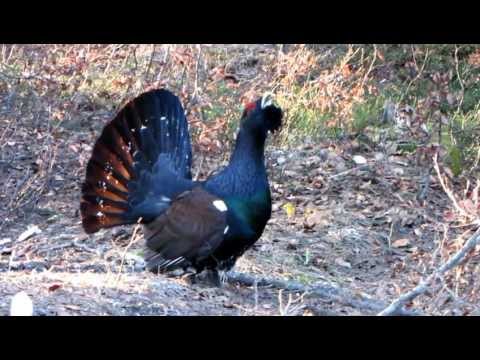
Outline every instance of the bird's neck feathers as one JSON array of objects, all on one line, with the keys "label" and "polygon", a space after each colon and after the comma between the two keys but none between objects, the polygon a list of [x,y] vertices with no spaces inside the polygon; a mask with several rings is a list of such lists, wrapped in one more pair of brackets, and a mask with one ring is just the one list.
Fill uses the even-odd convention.
[{"label": "bird's neck feathers", "polygon": [[264,151],[265,137],[256,137],[252,132],[242,129],[238,133],[234,149],[231,156],[228,166],[222,171],[208,180],[206,184],[208,189],[219,196],[226,197],[252,198],[260,192],[264,193],[268,191],[268,180],[265,165]]},{"label": "bird's neck feathers", "polygon": [[265,138],[245,129],[241,129],[238,133],[234,149],[232,153],[228,167],[228,171],[233,178],[233,182],[235,183],[234,190],[235,195],[239,195],[249,197],[253,196],[260,191],[263,192],[268,188],[268,182],[265,164],[264,150],[265,142]]},{"label": "bird's neck feathers", "polygon": [[262,134],[257,134],[242,128],[238,133],[234,149],[230,159],[230,166],[235,167],[239,166],[243,168],[249,164],[254,164],[259,167],[265,169],[264,158],[264,151],[266,136]]}]

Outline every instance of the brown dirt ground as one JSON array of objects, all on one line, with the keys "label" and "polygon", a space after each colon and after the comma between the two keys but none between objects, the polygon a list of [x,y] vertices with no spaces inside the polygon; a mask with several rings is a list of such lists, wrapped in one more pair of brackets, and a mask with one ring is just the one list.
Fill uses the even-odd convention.
[{"label": "brown dirt ground", "polygon": [[[412,287],[428,269],[427,263],[438,241],[438,224],[447,199],[433,181],[426,205],[418,206],[415,199],[422,170],[412,165],[412,158],[369,152],[362,153],[369,165],[356,170],[351,156],[358,153],[355,142],[349,141],[343,145],[307,145],[293,151],[269,150],[268,157],[273,193],[273,216],[261,240],[238,262],[236,270],[256,275],[296,280],[308,284],[323,281],[385,301],[391,300],[403,290]],[[37,198],[35,207],[24,206],[3,216],[5,220],[2,238],[13,240],[2,248],[0,259],[0,314],[7,314],[11,296],[23,289],[34,301],[36,315],[292,315],[364,315],[370,312],[347,307],[305,294],[290,294],[291,303],[287,308],[288,295],[273,289],[236,286],[228,284],[221,289],[202,284],[191,284],[182,279],[154,275],[141,271],[135,258],[142,241],[135,243],[126,250],[134,227],[119,228],[87,236],[81,229],[79,215],[79,191],[85,164],[91,149],[92,132],[84,129],[58,131],[55,143],[57,150],[54,175],[48,179],[48,191]],[[17,160],[5,166],[8,180],[16,183],[34,165],[31,154],[48,151],[43,141],[29,143],[32,131],[19,131],[9,142],[17,148]],[[40,233],[20,242],[15,240],[31,225],[39,226]],[[202,176],[218,166],[218,161],[210,159],[203,162]]]}]

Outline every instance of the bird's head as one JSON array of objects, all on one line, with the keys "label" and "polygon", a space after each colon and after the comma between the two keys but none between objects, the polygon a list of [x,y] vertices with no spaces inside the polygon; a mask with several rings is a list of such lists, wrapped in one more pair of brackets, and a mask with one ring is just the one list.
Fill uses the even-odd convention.
[{"label": "bird's head", "polygon": [[282,123],[283,113],[280,107],[276,106],[274,103],[272,94],[268,93],[261,98],[246,105],[242,116],[241,127],[249,131],[255,132],[255,133],[266,136],[269,131],[273,133],[281,127]]}]

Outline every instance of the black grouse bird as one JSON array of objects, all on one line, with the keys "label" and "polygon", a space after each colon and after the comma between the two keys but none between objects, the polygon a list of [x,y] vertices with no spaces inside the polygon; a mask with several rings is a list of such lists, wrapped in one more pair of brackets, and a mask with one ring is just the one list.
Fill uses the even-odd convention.
[{"label": "black grouse bird", "polygon": [[101,229],[141,221],[144,225],[146,244],[145,258],[149,271],[160,272],[181,268],[193,267],[199,274],[202,270],[229,271],[241,255],[259,239],[271,215],[271,197],[264,157],[264,146],[268,131],[273,132],[281,126],[282,110],[273,104],[271,97],[266,96],[245,106],[235,146],[229,164],[223,170],[203,181],[193,181],[191,175],[192,153],[188,125],[184,110],[178,98],[166,89],[145,92],[125,105],[111,122],[106,125],[95,145],[87,167],[86,178],[82,188],[81,211],[83,227],[87,233],[94,233]]}]

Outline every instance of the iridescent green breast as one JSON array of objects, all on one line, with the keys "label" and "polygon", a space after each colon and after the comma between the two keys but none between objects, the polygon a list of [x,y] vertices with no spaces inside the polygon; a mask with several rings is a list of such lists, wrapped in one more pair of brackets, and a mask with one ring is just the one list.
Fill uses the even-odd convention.
[{"label": "iridescent green breast", "polygon": [[271,215],[271,196],[268,188],[265,190],[259,191],[249,198],[231,197],[227,197],[225,201],[231,213],[230,219],[233,221],[238,222],[235,227],[239,227],[242,232],[254,233],[254,237],[257,238],[261,235],[265,226]]}]

